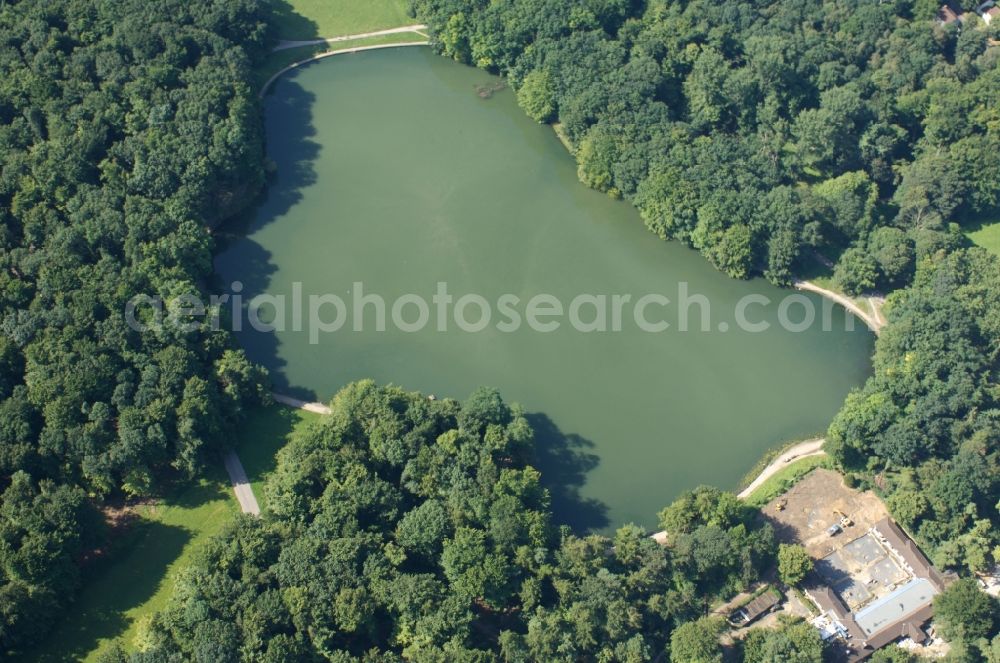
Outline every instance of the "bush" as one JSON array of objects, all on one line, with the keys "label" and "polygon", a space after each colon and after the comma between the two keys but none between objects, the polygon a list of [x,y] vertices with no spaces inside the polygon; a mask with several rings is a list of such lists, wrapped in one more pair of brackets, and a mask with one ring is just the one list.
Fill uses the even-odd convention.
[{"label": "bush", "polygon": [[845,251],[836,265],[834,276],[834,282],[849,295],[859,295],[874,288],[878,279],[878,266],[874,258],[863,249],[859,247],[853,247]]},{"label": "bush", "polygon": [[555,88],[548,71],[536,70],[527,75],[517,93],[517,100],[529,117],[539,122],[550,122],[556,114]]},{"label": "bush", "polygon": [[979,589],[976,581],[971,578],[964,578],[955,582],[934,599],[935,622],[943,637],[948,640],[963,640],[970,643],[982,638],[990,637],[996,634],[998,615],[998,601]]},{"label": "bush", "polygon": [[778,564],[779,576],[784,583],[790,586],[796,586],[804,579],[813,568],[813,561],[802,545],[790,544],[780,544],[778,554]]}]

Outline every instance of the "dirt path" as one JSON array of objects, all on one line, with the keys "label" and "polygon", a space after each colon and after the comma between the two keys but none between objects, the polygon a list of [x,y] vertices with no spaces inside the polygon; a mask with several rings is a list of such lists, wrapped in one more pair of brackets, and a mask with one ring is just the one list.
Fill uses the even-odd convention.
[{"label": "dirt path", "polygon": [[757,488],[792,461],[806,457],[826,454],[822,449],[825,439],[819,438],[800,443],[790,448],[776,458],[762,470],[760,474],[743,490],[736,496],[740,499],[746,499]]},{"label": "dirt path", "polygon": [[240,505],[242,512],[256,516],[260,516],[260,508],[241,462],[235,451],[229,451],[224,458],[224,464],[233,486],[236,497]]},{"label": "dirt path", "polygon": [[290,396],[275,393],[272,394],[275,401],[281,404],[298,409],[302,409],[311,412],[319,414],[331,414],[331,409],[327,406],[320,403],[307,402]]},{"label": "dirt path", "polygon": [[888,322],[882,312],[882,308],[885,303],[885,296],[869,296],[867,299],[868,305],[872,312],[872,314],[878,322],[880,327],[884,326]]},{"label": "dirt path", "polygon": [[321,44],[331,44],[358,39],[410,32],[422,34],[420,31],[428,29],[425,24],[415,24],[406,26],[364,33],[327,38],[321,38],[310,40],[280,40],[277,46],[272,49],[272,53],[293,48]]},{"label": "dirt path", "polygon": [[811,282],[799,280],[792,283],[796,289],[817,293],[841,305],[866,324],[871,331],[878,335],[885,324],[885,321],[878,312],[876,307],[875,298],[869,297],[868,302],[873,312],[865,311],[849,298],[839,293],[821,287]]}]

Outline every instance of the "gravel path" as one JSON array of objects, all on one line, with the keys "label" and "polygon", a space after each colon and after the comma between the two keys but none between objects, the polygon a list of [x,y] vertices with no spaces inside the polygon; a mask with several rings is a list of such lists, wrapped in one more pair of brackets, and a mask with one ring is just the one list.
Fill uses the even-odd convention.
[{"label": "gravel path", "polygon": [[260,508],[240,459],[234,451],[228,451],[224,458],[224,464],[233,486],[236,497],[240,505],[242,512],[256,516],[260,516]]},{"label": "gravel path", "polygon": [[318,54],[293,63],[285,67],[270,77],[261,88],[259,92],[259,98],[263,99],[273,82],[287,72],[304,64],[328,57],[349,53],[354,53],[372,50],[391,48],[422,46],[427,46],[430,42],[425,40],[423,41],[405,42],[365,46],[353,47],[330,51]]},{"label": "gravel path", "polygon": [[331,414],[331,409],[327,406],[320,403],[307,402],[290,396],[274,393],[273,397],[275,401],[281,404],[295,408],[300,409],[319,414]]},{"label": "gravel path", "polygon": [[785,467],[791,461],[806,457],[825,454],[822,448],[825,440],[821,438],[803,442],[790,448],[780,455],[773,461],[742,491],[738,495],[738,499],[746,499],[752,492],[769,478]]},{"label": "gravel path", "polygon": [[[236,452],[231,450],[224,457],[224,464],[242,511],[256,516],[260,516],[260,508],[244,468]],[[273,394],[274,400],[284,405],[320,414],[331,414],[329,407],[320,403],[312,403],[281,394]]]}]

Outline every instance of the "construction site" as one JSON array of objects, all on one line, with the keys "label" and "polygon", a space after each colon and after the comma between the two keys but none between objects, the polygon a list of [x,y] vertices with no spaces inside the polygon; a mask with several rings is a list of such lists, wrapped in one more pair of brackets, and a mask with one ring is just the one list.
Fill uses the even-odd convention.
[{"label": "construction site", "polygon": [[924,628],[933,613],[933,598],[944,589],[945,581],[903,530],[890,519],[882,502],[873,493],[847,489],[838,473],[818,468],[789,491],[766,506],[764,512],[782,542],[802,544],[816,563],[805,585],[805,591],[820,613],[811,621],[824,638],[849,661],[861,661],[892,641],[907,640],[919,646],[932,639]]}]

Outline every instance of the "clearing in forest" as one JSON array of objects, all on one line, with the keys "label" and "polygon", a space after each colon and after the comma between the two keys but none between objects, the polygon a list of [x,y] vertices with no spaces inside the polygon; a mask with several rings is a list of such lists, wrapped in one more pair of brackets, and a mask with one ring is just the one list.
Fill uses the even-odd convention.
[{"label": "clearing in forest", "polygon": [[[174,581],[178,573],[191,563],[198,551],[240,512],[231,487],[220,462],[211,468],[204,480],[179,488],[157,501],[130,508],[130,522],[114,536],[109,553],[84,571],[84,583],[80,593],[46,640],[33,652],[23,654],[22,659],[44,662],[78,661],[93,662],[118,638],[127,649],[132,649],[143,621],[165,608],[174,591]],[[277,451],[321,415],[277,405],[252,411],[238,433],[238,452],[262,509],[266,509],[261,488],[264,477],[274,468]]]},{"label": "clearing in forest", "polygon": [[303,40],[364,33],[408,25],[415,22],[407,13],[407,0],[365,0],[361,2],[354,0],[277,0],[275,23],[280,40]]},{"label": "clearing in forest", "polygon": [[996,255],[1000,257],[1000,220],[993,223],[988,223],[980,225],[977,229],[966,234],[973,243],[986,249]]}]

